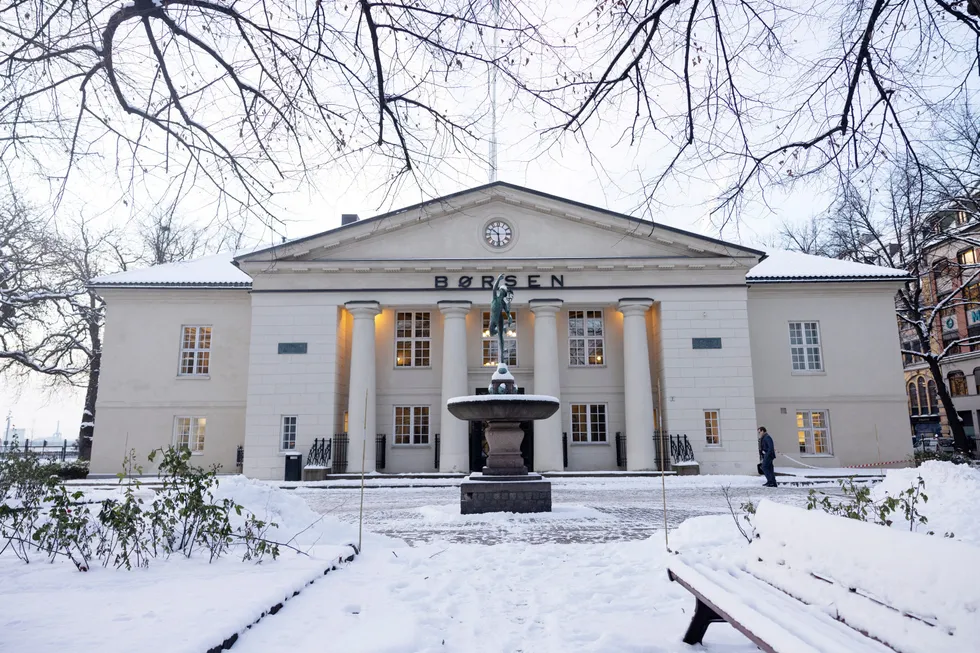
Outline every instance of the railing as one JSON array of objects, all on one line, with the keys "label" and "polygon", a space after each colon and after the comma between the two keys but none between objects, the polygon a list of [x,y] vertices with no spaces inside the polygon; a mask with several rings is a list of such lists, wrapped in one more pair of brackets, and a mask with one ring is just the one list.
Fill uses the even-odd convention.
[{"label": "railing", "polygon": [[336,474],[346,473],[348,465],[348,446],[349,440],[347,432],[334,435],[333,440],[333,448],[332,472]]},{"label": "railing", "polygon": [[669,434],[664,431],[655,431],[653,435],[655,445],[658,468],[662,470],[666,469],[666,463],[676,463],[694,460],[693,448],[686,434]]},{"label": "railing", "polygon": [[627,468],[626,436],[620,432],[617,432],[615,436],[616,442],[616,463],[619,468]]},{"label": "railing", "polygon": [[29,454],[33,454],[51,460],[75,460],[78,456],[78,448],[77,441],[63,441],[59,444],[49,445],[47,440],[33,442],[29,439],[25,439],[22,445],[17,440],[0,442],[0,455],[11,455],[15,456]]},{"label": "railing", "polygon": [[681,462],[694,460],[694,452],[686,434],[682,435],[674,435],[670,436],[670,446],[671,458],[673,462]]},{"label": "railing", "polygon": [[563,466],[566,470],[568,466],[568,439],[567,432],[563,432],[562,435],[563,462]]},{"label": "railing", "polygon": [[332,446],[330,439],[326,438],[316,438],[313,442],[308,455],[305,468],[328,468],[330,465]]},{"label": "railing", "polygon": [[441,438],[439,433],[434,434],[434,468],[437,473],[440,468],[441,442]]},{"label": "railing", "polygon": [[376,434],[376,469],[380,470],[386,468],[386,434]]},{"label": "railing", "polygon": [[238,445],[236,452],[236,467],[238,472],[242,473],[243,469],[244,455],[244,449],[243,445]]}]

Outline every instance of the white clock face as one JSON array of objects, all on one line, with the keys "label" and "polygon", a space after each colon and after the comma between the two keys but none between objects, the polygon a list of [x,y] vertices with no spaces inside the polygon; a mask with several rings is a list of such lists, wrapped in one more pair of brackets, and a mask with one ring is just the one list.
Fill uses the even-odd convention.
[{"label": "white clock face", "polygon": [[485,231],[485,238],[487,243],[492,246],[499,248],[504,247],[511,242],[513,235],[511,227],[505,221],[497,220],[487,224]]}]

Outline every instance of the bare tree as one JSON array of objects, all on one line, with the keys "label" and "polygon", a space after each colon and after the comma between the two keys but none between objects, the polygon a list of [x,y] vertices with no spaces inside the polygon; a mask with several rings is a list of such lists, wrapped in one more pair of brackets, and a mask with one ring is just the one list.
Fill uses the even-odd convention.
[{"label": "bare tree", "polygon": [[886,160],[920,162],[929,146],[920,139],[931,118],[971,95],[970,76],[977,70],[980,27],[975,0],[966,3],[943,0],[872,0],[866,3],[831,0],[792,5],[772,0],[629,0],[615,3],[601,3],[573,25],[572,35],[581,53],[555,64],[555,84],[532,90],[560,111],[553,128],[588,140],[598,124],[618,121],[625,125],[625,142],[666,152],[665,164],[644,173],[647,200],[664,190],[663,180],[675,173],[718,181],[724,189],[714,210],[723,223],[733,216],[747,195],[823,174],[836,184]]},{"label": "bare tree", "polygon": [[172,212],[156,212],[140,222],[137,229],[142,251],[139,256],[140,261],[149,265],[154,265],[193,259],[204,250],[208,239],[207,228],[197,226],[182,220]]},{"label": "bare tree", "polygon": [[477,124],[487,109],[479,97],[461,97],[493,67],[507,72],[527,65],[538,38],[534,22],[510,2],[359,0],[343,3],[268,1],[250,3],[203,0],[81,0],[74,2],[16,0],[0,7],[0,162],[15,171],[30,161],[39,172],[60,181],[61,192],[70,174],[90,156],[112,158],[131,189],[138,179],[162,179],[179,198],[194,185],[210,186],[228,203],[271,218],[270,198],[281,188],[305,179],[308,172],[345,159],[355,166],[374,161],[385,165],[374,173],[381,183],[410,172],[421,185],[437,165],[451,167],[459,157],[480,157]]},{"label": "bare tree", "polygon": [[54,377],[71,378],[83,370],[70,354],[71,338],[62,333],[50,330],[48,326],[58,319],[59,306],[84,293],[84,285],[64,278],[56,271],[59,263],[55,240],[38,219],[33,210],[11,193],[5,201],[0,202],[0,375],[15,375],[33,372]]}]

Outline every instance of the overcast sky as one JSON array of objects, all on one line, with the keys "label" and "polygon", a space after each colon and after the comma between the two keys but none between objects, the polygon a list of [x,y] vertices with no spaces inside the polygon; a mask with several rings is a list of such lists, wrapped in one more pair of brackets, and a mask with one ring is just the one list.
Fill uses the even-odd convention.
[{"label": "overcast sky", "polygon": [[[499,179],[567,198],[745,244],[759,245],[784,221],[797,222],[823,212],[832,200],[829,183],[797,183],[791,190],[766,183],[765,194],[755,193],[738,220],[719,233],[719,220],[709,217],[715,199],[731,180],[724,168],[700,166],[687,161],[684,176],[667,180],[651,203],[644,201],[643,185],[674,156],[676,131],[649,128],[642,139],[632,145],[623,136],[633,117],[633,106],[608,106],[585,129],[589,146],[579,136],[554,132],[542,137],[539,130],[553,118],[532,108],[502,84],[499,105]],[[422,171],[421,184],[406,175],[393,185],[387,180],[388,169],[379,165],[327,166],[308,171],[306,179],[287,178],[276,189],[291,188],[275,199],[275,212],[286,220],[275,229],[293,239],[339,226],[341,213],[356,213],[364,217],[488,182],[486,162],[449,156],[433,168]],[[110,139],[90,149],[85,165],[75,170],[55,217],[85,216],[105,225],[124,225],[172,197],[174,167],[152,171],[130,186],[126,169],[117,165],[118,144]],[[753,127],[764,137],[779,128],[780,92],[813,72],[806,67],[809,53],[839,39],[836,12],[849,11],[850,3],[800,3],[800,13],[787,17],[785,46],[798,58],[778,62],[761,49],[755,59],[741,70],[770,104],[768,110],[754,115]],[[31,438],[42,438],[52,433],[60,422],[63,433],[76,434],[81,412],[81,393],[63,389],[47,390],[37,383],[17,388],[10,380],[0,379],[0,418],[13,410],[15,426],[29,429]],[[203,186],[182,190],[184,200],[178,212],[182,219],[202,224],[213,220],[220,209],[215,189]],[[481,108],[489,106],[488,80],[484,75],[465,90],[435,99],[448,105]],[[577,30],[565,3],[539,3],[543,25],[560,35]],[[664,79],[651,79],[651,97],[658,106],[677,107],[684,101],[683,87],[667,74]],[[53,181],[33,181],[18,188],[29,201],[42,209],[51,207]],[[258,242],[278,241],[278,236],[253,219],[251,234]],[[485,135],[491,130],[488,115],[474,129]],[[736,35],[751,46],[755,35],[744,29]],[[140,74],[139,51],[131,50],[128,56],[136,56],[131,73]],[[582,5],[584,34],[593,7]],[[588,37],[579,50],[571,55],[588,56]],[[541,76],[547,76],[547,63],[541,62]],[[788,64],[795,61],[804,67],[796,71]],[[917,34],[912,34],[911,46],[918,47]],[[803,131],[811,133],[815,126],[806,124]],[[672,57],[669,48],[657,56]],[[675,54],[684,52],[670,42]]]}]

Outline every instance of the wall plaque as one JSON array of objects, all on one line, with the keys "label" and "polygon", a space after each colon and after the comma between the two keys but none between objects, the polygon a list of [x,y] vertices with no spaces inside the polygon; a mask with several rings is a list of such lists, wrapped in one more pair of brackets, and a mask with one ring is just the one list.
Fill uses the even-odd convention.
[{"label": "wall plaque", "polygon": [[721,338],[692,338],[692,345],[693,349],[722,349],[722,342]]},{"label": "wall plaque", "polygon": [[307,342],[280,342],[278,345],[278,354],[307,354]]}]

